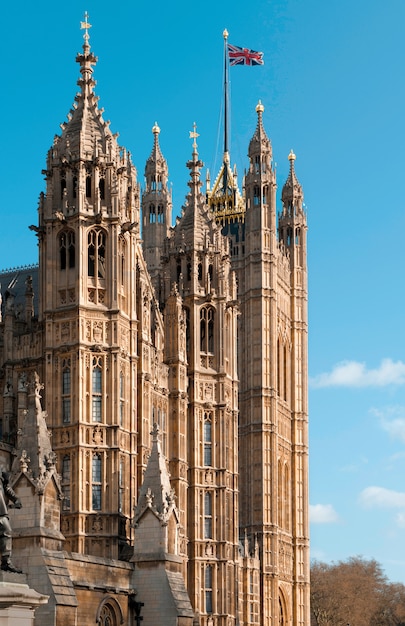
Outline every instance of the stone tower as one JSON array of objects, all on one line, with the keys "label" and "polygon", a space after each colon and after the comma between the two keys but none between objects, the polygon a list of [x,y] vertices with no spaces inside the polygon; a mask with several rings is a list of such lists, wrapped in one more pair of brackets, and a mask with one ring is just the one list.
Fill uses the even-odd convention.
[{"label": "stone tower", "polygon": [[46,191],[40,202],[38,227],[40,258],[40,319],[44,324],[44,375],[46,407],[53,430],[53,446],[58,457],[64,495],[62,517],[62,526],[67,548],[76,552],[114,558],[124,557],[132,541],[130,519],[150,447],[149,435],[153,421],[154,407],[158,405],[162,414],[167,412],[167,369],[162,365],[163,328],[140,247],[140,202],[136,171],[126,150],[120,147],[102,116],[94,90],[93,67],[97,60],[90,48],[88,31],[86,27],[82,52],[76,59],[80,66],[79,92],[60,136],[56,136],[47,158]]},{"label": "stone tower", "polygon": [[[185,527],[188,544],[187,582],[191,603],[205,624],[211,615],[215,615],[216,624],[224,626],[235,621],[237,614],[236,586],[238,553],[237,419],[236,329],[238,310],[236,300],[236,282],[230,266],[227,243],[207,208],[201,189],[200,170],[202,166],[194,140],[192,158],[187,164],[190,171],[189,192],[183,212],[166,243],[162,261],[162,274],[164,278],[163,296],[167,302],[164,314],[174,321],[177,309],[178,332],[166,325],[166,351],[167,363],[174,375],[169,379],[179,381],[172,391],[170,403],[175,429],[172,435],[172,454],[169,453],[174,485],[179,487],[177,491],[181,522]],[[187,374],[187,405],[178,405],[184,395],[180,384]],[[183,468],[187,470],[188,489],[184,489]]]},{"label": "stone tower", "polygon": [[277,223],[276,196],[277,186],[271,144],[263,125],[264,106],[259,102],[256,108],[258,119],[255,131],[249,145],[249,168],[245,176],[243,194],[244,208],[242,214],[229,199],[238,195],[233,179],[223,175],[230,158],[225,154],[222,169],[213,189],[207,191],[207,200],[215,218],[230,241],[232,265],[237,277],[240,308],[238,336],[239,412],[239,455],[240,529],[253,555],[258,540],[260,559],[260,625],[271,616],[283,626],[288,624],[303,625],[309,623],[309,535],[308,512],[308,416],[307,393],[307,303],[306,218],[303,208],[303,194],[294,169],[295,154],[290,154],[290,173],[282,191],[282,209]]},{"label": "stone tower", "polygon": [[152,130],[154,137],[154,143],[151,154],[146,162],[145,171],[145,189],[142,195],[142,222],[143,248],[148,268],[157,297],[160,302],[162,291],[162,281],[160,272],[161,266],[161,258],[164,241],[168,237],[172,221],[172,196],[168,181],[168,167],[160,148],[159,141],[160,127],[155,123]]}]

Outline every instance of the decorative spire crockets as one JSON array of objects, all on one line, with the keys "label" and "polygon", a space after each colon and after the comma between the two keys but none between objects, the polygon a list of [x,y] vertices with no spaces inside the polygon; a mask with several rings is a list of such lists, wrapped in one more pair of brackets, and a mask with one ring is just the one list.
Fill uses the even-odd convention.
[{"label": "decorative spire crockets", "polygon": [[[303,201],[303,191],[295,172],[295,163],[296,157],[292,149],[288,156],[290,164],[289,174],[283,187],[281,196],[282,202],[282,209],[279,215],[279,222],[278,227],[279,235],[279,239],[282,249],[286,250],[290,250],[290,261],[296,263],[303,265],[305,263],[306,245],[306,218]],[[291,253],[292,248],[300,249],[300,254]]]},{"label": "decorative spire crockets", "polygon": [[175,495],[170,483],[170,480],[165,458],[162,452],[160,442],[160,435],[158,425],[154,424],[151,434],[152,438],[152,448],[146,469],[135,512],[135,526],[137,526],[146,511],[150,510],[158,519],[162,525],[166,524],[170,516],[174,513],[177,521],[178,517],[178,513],[175,503]]},{"label": "decorative spire crockets", "polygon": [[81,90],[76,95],[72,108],[68,114],[68,121],[61,124],[62,134],[60,138],[56,137],[55,141],[58,153],[85,159],[108,151],[108,144],[116,139],[109,129],[109,122],[102,119],[103,109],[98,108],[98,96],[94,94],[95,81],[93,77],[93,68],[98,60],[91,50],[89,42],[89,30],[92,26],[88,21],[88,15],[86,12],[85,21],[81,22],[81,29],[84,29],[82,53],[77,54],[76,61],[80,66],[80,77],[77,83]]},{"label": "decorative spire crockets", "polygon": [[90,50],[89,40],[90,38],[88,31],[91,27],[91,25],[88,21],[88,14],[86,11],[85,16],[85,21],[81,23],[81,29],[85,30],[83,37],[84,41],[83,48],[83,54],[77,54],[76,60],[80,65],[80,71],[82,78],[78,80],[78,84],[81,88],[83,97],[89,96],[92,92],[95,85],[95,81],[92,77],[93,71],[92,66],[97,63],[98,59]]},{"label": "decorative spire crockets", "polygon": [[268,137],[263,124],[263,117],[264,107],[260,100],[259,101],[256,107],[257,116],[258,116],[256,128],[253,136],[249,144],[249,149],[248,151],[249,157],[253,157],[258,154],[265,152],[267,157],[271,162],[272,156],[272,148],[270,139]]},{"label": "decorative spire crockets", "polygon": [[146,188],[145,193],[148,193],[152,191],[160,192],[163,190],[167,190],[168,180],[168,168],[167,163],[161,151],[159,140],[160,129],[156,121],[152,129],[154,137],[154,142],[151,153],[146,162],[145,170]]},{"label": "decorative spire crockets", "polygon": [[16,447],[16,455],[12,467],[12,479],[14,483],[24,473],[38,493],[42,494],[46,485],[52,478],[55,482],[60,500],[63,496],[60,487],[60,478],[56,471],[56,457],[51,444],[51,435],[46,422],[47,414],[42,408],[41,401],[41,392],[44,386],[40,381],[37,372],[33,372],[28,380],[24,371],[20,376],[18,385],[19,405],[24,408],[24,421],[19,433],[18,441]]},{"label": "decorative spire crockets", "polygon": [[295,164],[296,156],[292,149],[288,156],[290,164],[290,169],[288,177],[283,187],[282,194],[282,201],[285,206],[289,203],[298,204],[300,210],[302,210],[302,205],[303,193],[302,188],[300,184],[296,175],[295,168]]}]

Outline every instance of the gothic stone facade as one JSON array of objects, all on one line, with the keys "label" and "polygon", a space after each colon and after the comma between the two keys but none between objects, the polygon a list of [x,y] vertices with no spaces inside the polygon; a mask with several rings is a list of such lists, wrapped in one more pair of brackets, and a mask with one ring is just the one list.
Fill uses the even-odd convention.
[{"label": "gothic stone facade", "polygon": [[30,585],[50,597],[47,605],[37,610],[37,621],[46,626],[82,623],[118,624],[171,625],[308,626],[309,614],[306,223],[302,191],[294,170],[294,154],[290,154],[290,174],[283,188],[281,214],[276,217],[276,182],[271,145],[263,126],[263,105],[257,105],[258,124],[249,146],[249,166],[241,195],[227,155],[214,186],[202,191],[200,159],[195,141],[189,166],[189,192],[181,215],[171,228],[172,199],[168,184],[168,169],[159,144],[159,127],[153,126],[154,143],[145,170],[145,188],[142,193],[131,158],[103,119],[94,90],[93,67],[97,60],[90,49],[87,32],[82,52],[76,57],[80,67],[79,91],[65,124],[48,152],[45,169],[46,191],[40,197],[37,224],[30,227],[38,237],[40,265],[1,273],[2,303],[0,325],[0,409],[1,427],[0,458],[24,507],[10,513],[15,534],[13,559],[26,571]]}]

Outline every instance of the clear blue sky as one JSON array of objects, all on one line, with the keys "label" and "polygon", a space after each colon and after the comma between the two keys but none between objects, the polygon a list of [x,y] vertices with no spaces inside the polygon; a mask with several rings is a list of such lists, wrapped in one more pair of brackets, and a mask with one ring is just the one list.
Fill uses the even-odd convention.
[{"label": "clear blue sky", "polygon": [[120,132],[120,144],[130,149],[142,183],[145,160],[152,149],[152,126],[156,120],[161,128],[160,143],[169,166],[177,213],[187,190],[188,173],[184,165],[192,152],[188,132],[196,121],[200,156],[215,177],[222,148],[219,126],[222,92],[223,28],[228,28],[230,43],[264,51],[265,67],[231,69],[232,115],[232,159],[237,165],[241,181],[249,141],[256,124],[255,106],[260,98],[265,105],[264,120],[278,166],[278,181],[280,190],[288,173],[287,155],[292,147],[297,155],[296,170],[305,192],[309,226],[309,251],[311,540],[313,558],[329,561],[356,555],[378,559],[391,580],[405,582],[405,280],[405,245],[404,152],[405,52],[404,47],[405,1],[378,2],[371,0],[286,0],[166,2],[123,1],[116,5],[100,0],[66,4],[46,1],[3,6],[0,48],[2,62],[1,135],[1,192],[0,268],[37,262],[36,237],[26,226],[36,222],[37,199],[44,186],[42,175],[47,151],[68,112],[77,90],[78,67],[74,60],[83,43],[79,23],[87,9],[92,24],[90,44],[100,60],[95,70],[96,91],[114,132]]}]

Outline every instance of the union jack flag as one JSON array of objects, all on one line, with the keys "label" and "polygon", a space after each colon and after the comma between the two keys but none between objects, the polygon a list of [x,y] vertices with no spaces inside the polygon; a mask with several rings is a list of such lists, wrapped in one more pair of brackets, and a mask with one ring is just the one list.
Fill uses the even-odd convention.
[{"label": "union jack flag", "polygon": [[237,46],[232,45],[228,43],[227,45],[228,49],[228,53],[230,64],[231,66],[238,65],[264,65],[263,52],[259,52]]}]

